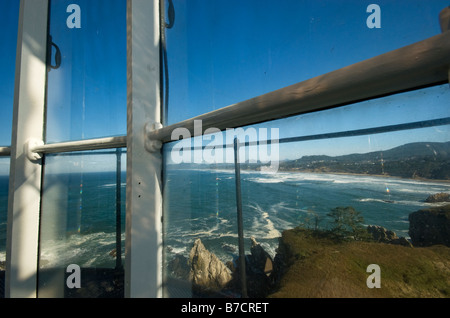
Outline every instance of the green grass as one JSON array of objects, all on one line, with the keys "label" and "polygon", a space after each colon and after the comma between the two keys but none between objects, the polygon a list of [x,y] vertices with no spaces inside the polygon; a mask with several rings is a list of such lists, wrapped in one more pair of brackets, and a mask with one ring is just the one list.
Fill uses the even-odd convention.
[{"label": "green grass", "polygon": [[[450,248],[445,246],[435,246],[424,248],[414,248],[374,242],[352,241],[338,241],[330,239],[325,232],[317,232],[297,228],[284,232],[281,241],[282,248],[287,256],[289,266],[281,281],[278,289],[269,297],[298,298],[312,297],[317,298],[323,297],[340,298],[367,298],[372,297],[395,298],[425,298],[450,297]],[[368,264],[378,264],[381,269],[381,288],[367,288],[366,281],[369,275],[366,271]]]}]

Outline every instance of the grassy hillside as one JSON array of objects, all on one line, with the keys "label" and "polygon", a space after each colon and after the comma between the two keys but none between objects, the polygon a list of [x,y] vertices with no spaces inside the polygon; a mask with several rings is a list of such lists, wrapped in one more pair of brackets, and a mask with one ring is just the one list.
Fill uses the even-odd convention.
[{"label": "grassy hillside", "polygon": [[[288,264],[288,268],[281,280],[278,289],[269,297],[296,298],[319,298],[323,297],[364,298],[374,297],[395,298],[423,298],[450,297],[450,248],[445,246],[435,246],[424,248],[416,248],[381,243],[357,241],[336,242],[318,232],[298,228],[284,231],[280,244],[280,249]],[[378,264],[381,269],[381,288],[367,288],[366,281],[370,274],[366,272],[368,264]]]}]

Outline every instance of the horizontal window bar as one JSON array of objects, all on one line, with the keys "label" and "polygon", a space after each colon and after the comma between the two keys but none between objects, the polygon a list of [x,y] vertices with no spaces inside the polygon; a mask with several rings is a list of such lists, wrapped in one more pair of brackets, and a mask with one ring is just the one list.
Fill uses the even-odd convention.
[{"label": "horizontal window bar", "polygon": [[158,140],[164,143],[172,141],[171,134],[177,128],[187,128],[193,137],[201,133],[194,131],[194,120],[202,120],[202,133],[209,128],[216,128],[222,130],[239,127],[340,106],[419,88],[448,82],[450,59],[450,30],[417,43],[375,57],[305,81],[235,104],[156,130],[149,132],[146,136],[151,140]]},{"label": "horizontal window bar", "polygon": [[[351,137],[384,133],[406,130],[425,128],[446,125],[450,125],[450,117],[443,118],[423,121],[408,123],[361,129],[337,132],[326,133],[320,134],[301,136],[281,138],[278,140],[264,140],[239,142],[239,146],[258,146],[262,144],[267,144],[267,145],[279,143],[280,144],[285,143],[306,141],[337,138]],[[211,145],[187,147],[183,147],[184,150],[203,150],[207,148],[230,148],[234,147],[234,144],[225,144],[221,145],[217,145],[211,146]]]},{"label": "horizontal window bar", "polygon": [[0,147],[0,157],[6,157],[10,156],[11,152],[11,148],[9,147]]},{"label": "horizontal window bar", "polygon": [[126,147],[126,136],[120,136],[116,137],[110,137],[93,139],[74,141],[57,143],[51,144],[47,144],[33,148],[32,151],[36,153],[48,154],[53,153],[76,152],[80,151],[105,149],[120,148]]},{"label": "horizontal window bar", "polygon": [[378,127],[362,129],[347,131],[304,136],[283,138],[279,140],[279,143],[283,143],[303,141],[326,139],[346,137],[350,137],[392,132],[405,130],[416,129],[439,126],[446,125],[450,124],[450,117],[444,118],[408,123]]},{"label": "horizontal window bar", "polygon": [[[111,148],[111,150],[107,151],[89,150],[70,152],[56,153],[58,152],[52,153],[48,153],[48,156],[54,156],[52,157],[59,156],[69,157],[74,156],[88,156],[109,155],[116,155],[117,153],[116,149],[120,149],[124,147],[120,147],[118,148]],[[125,150],[122,150],[122,154],[126,154],[126,147]]]}]

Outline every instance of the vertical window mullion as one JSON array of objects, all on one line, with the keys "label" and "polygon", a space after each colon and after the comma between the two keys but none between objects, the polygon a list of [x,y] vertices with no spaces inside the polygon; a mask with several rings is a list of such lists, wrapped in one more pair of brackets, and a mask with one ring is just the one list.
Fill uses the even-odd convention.
[{"label": "vertical window mullion", "polygon": [[40,202],[41,168],[40,159],[30,159],[26,151],[26,144],[32,141],[41,141],[43,136],[46,70],[48,0],[22,0],[20,6],[19,26],[17,50],[15,84],[10,175],[8,209],[8,219],[6,279],[6,297],[36,297],[38,252],[39,214]]},{"label": "vertical window mullion", "polygon": [[161,150],[147,151],[145,134],[146,128],[161,124],[160,95],[160,52],[159,1],[135,0],[127,0],[127,87],[128,91],[127,112],[127,161],[126,226],[125,296],[134,298],[145,297],[153,298],[162,296],[162,231],[161,227],[162,207],[162,192],[161,185],[162,157]]}]

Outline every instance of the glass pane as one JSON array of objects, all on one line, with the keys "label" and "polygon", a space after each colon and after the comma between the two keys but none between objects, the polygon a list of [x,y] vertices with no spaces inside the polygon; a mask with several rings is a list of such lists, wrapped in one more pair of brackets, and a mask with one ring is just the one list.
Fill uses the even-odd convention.
[{"label": "glass pane", "polygon": [[[447,266],[450,262],[450,238],[447,225],[450,197],[450,112],[448,108],[450,90],[447,84],[336,108],[215,134],[213,138],[204,136],[171,143],[165,146],[164,217],[165,284],[167,297],[207,297],[212,296],[239,297],[243,294],[239,250],[237,188],[232,144],[236,135],[241,142],[239,156],[241,198],[247,296],[255,297],[448,297],[449,291]],[[371,263],[381,267],[381,288],[372,288],[368,270]]]},{"label": "glass pane", "polygon": [[[375,2],[379,7],[380,27],[369,28],[373,9],[367,7],[370,3],[357,0],[339,1],[330,0],[320,1],[223,0],[213,1],[192,0],[188,1],[173,0],[176,18],[172,27],[165,30],[167,53],[166,65],[168,71],[166,75],[168,94],[168,123],[171,124],[263,94],[361,61],[425,39],[440,33],[438,16],[441,10],[448,6],[448,2],[443,0],[420,1],[396,1],[382,0]],[[168,16],[165,23],[170,23]]]},{"label": "glass pane", "polygon": [[[45,159],[45,172],[42,203],[40,234],[39,276],[39,297],[123,297],[123,272],[125,229],[125,221],[126,151],[120,149],[117,151],[98,151],[52,155],[47,155]],[[67,279],[75,284],[77,278],[69,279],[73,270],[66,272],[71,263],[80,267],[80,285],[68,286]]]},{"label": "glass pane", "polygon": [[6,251],[7,229],[7,219],[8,199],[9,177],[9,158],[0,158],[0,298],[4,298],[4,284],[6,264]]},{"label": "glass pane", "polygon": [[47,143],[120,135],[126,135],[126,0],[100,0],[92,1],[52,0],[51,8],[50,35],[53,43],[51,63],[53,67],[57,67],[57,48],[59,48],[61,59],[59,68],[49,68],[48,85],[46,139]]},{"label": "glass pane", "polygon": [[9,1],[2,1],[0,4],[0,37],[2,41],[0,52],[0,118],[1,122],[0,127],[0,146],[6,146],[11,144],[12,112],[13,107],[14,91],[15,67],[17,39],[19,8],[20,2],[19,0],[13,0]]}]

